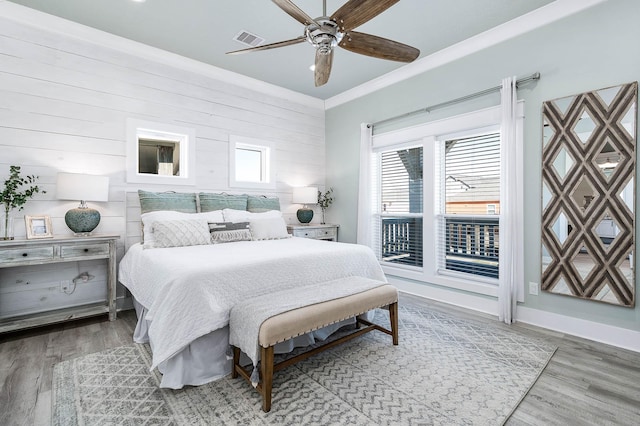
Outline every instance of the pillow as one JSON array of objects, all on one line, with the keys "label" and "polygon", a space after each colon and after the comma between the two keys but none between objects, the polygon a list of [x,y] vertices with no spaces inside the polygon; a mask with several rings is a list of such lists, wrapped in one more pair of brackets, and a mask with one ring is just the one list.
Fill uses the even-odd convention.
[{"label": "pillow", "polygon": [[269,218],[253,220],[250,223],[251,234],[253,240],[265,240],[289,238],[290,236],[287,231],[286,223],[282,217],[277,218]]},{"label": "pillow", "polygon": [[253,212],[263,212],[271,210],[280,210],[280,205],[278,197],[272,198],[268,198],[264,196],[248,196],[246,210]]},{"label": "pillow", "polygon": [[224,222],[223,216],[221,211],[201,213],[186,213],[174,211],[155,211],[142,214],[141,217],[143,228],[143,248],[153,248],[155,245],[155,238],[153,226],[155,222],[159,221],[178,220],[203,220],[207,222]]},{"label": "pillow", "polygon": [[237,223],[225,222],[220,223],[210,223],[208,224],[211,236],[212,244],[239,241],[252,241],[252,236],[249,227],[249,222],[241,222]]},{"label": "pillow", "polygon": [[200,207],[200,211],[204,212],[220,210],[227,208],[239,210],[247,210],[247,195],[232,195],[221,193],[218,194],[214,193],[199,193]]},{"label": "pillow", "polygon": [[211,244],[208,221],[202,220],[180,220],[156,221],[153,226],[153,231],[155,238],[155,248],[179,247]]},{"label": "pillow", "polygon": [[254,220],[270,218],[282,218],[282,213],[277,210],[273,210],[257,213],[241,210],[229,209],[225,209],[222,211],[224,218],[224,222],[231,222],[235,223],[240,222],[249,222]]},{"label": "pillow", "polygon": [[188,213],[197,213],[196,193],[155,192],[151,192],[142,190],[138,190],[139,200],[140,198],[141,213],[146,213],[154,211],[176,211]]}]

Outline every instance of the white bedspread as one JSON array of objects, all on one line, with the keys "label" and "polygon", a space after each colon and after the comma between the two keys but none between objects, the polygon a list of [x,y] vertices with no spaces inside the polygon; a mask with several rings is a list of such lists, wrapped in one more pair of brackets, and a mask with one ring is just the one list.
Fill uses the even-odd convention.
[{"label": "white bedspread", "polygon": [[176,354],[197,338],[227,325],[231,307],[240,300],[273,292],[333,280],[347,276],[361,276],[385,282],[384,275],[372,251],[366,246],[298,238],[280,240],[246,241],[212,245],[173,248],[143,249],[138,243],[130,248],[119,265],[119,279],[142,305],[148,308],[149,334],[154,343],[152,368]]}]

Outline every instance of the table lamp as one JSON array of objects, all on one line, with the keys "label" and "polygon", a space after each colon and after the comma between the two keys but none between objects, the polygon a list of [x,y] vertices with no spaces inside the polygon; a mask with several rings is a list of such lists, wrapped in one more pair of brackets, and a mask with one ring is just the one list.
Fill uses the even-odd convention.
[{"label": "table lamp", "polygon": [[317,204],[317,194],[318,190],[317,187],[294,187],[293,190],[292,202],[296,204],[303,204],[303,208],[298,209],[296,214],[299,222],[304,224],[311,222],[314,214],[313,209],[307,208],[307,204]]},{"label": "table lamp", "polygon": [[79,207],[69,210],[65,215],[65,224],[72,230],[76,236],[83,236],[90,235],[93,230],[97,227],[100,221],[100,213],[96,210],[88,207],[85,201],[91,201],[104,202],[108,201],[109,183],[109,178],[105,176],[101,176],[85,174],[67,173],[58,173],[57,180],[57,199],[64,200],[73,200],[80,201]]}]

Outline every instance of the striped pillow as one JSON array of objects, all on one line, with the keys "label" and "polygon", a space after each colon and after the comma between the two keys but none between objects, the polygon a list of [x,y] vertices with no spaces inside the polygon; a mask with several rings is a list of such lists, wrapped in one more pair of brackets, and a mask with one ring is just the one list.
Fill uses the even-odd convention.
[{"label": "striped pillow", "polygon": [[209,223],[209,228],[211,236],[211,242],[215,244],[218,243],[222,243],[238,241],[250,241],[252,238],[251,232],[249,226],[249,222],[239,222],[235,223],[229,222],[223,222],[221,223]]}]

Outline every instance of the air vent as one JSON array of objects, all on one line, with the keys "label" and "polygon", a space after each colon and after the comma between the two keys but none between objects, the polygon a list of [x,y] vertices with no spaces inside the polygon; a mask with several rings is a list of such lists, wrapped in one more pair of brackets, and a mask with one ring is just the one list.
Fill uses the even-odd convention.
[{"label": "air vent", "polygon": [[255,47],[262,44],[265,40],[265,39],[254,34],[250,33],[246,31],[241,31],[232,39],[234,40],[251,47]]}]

